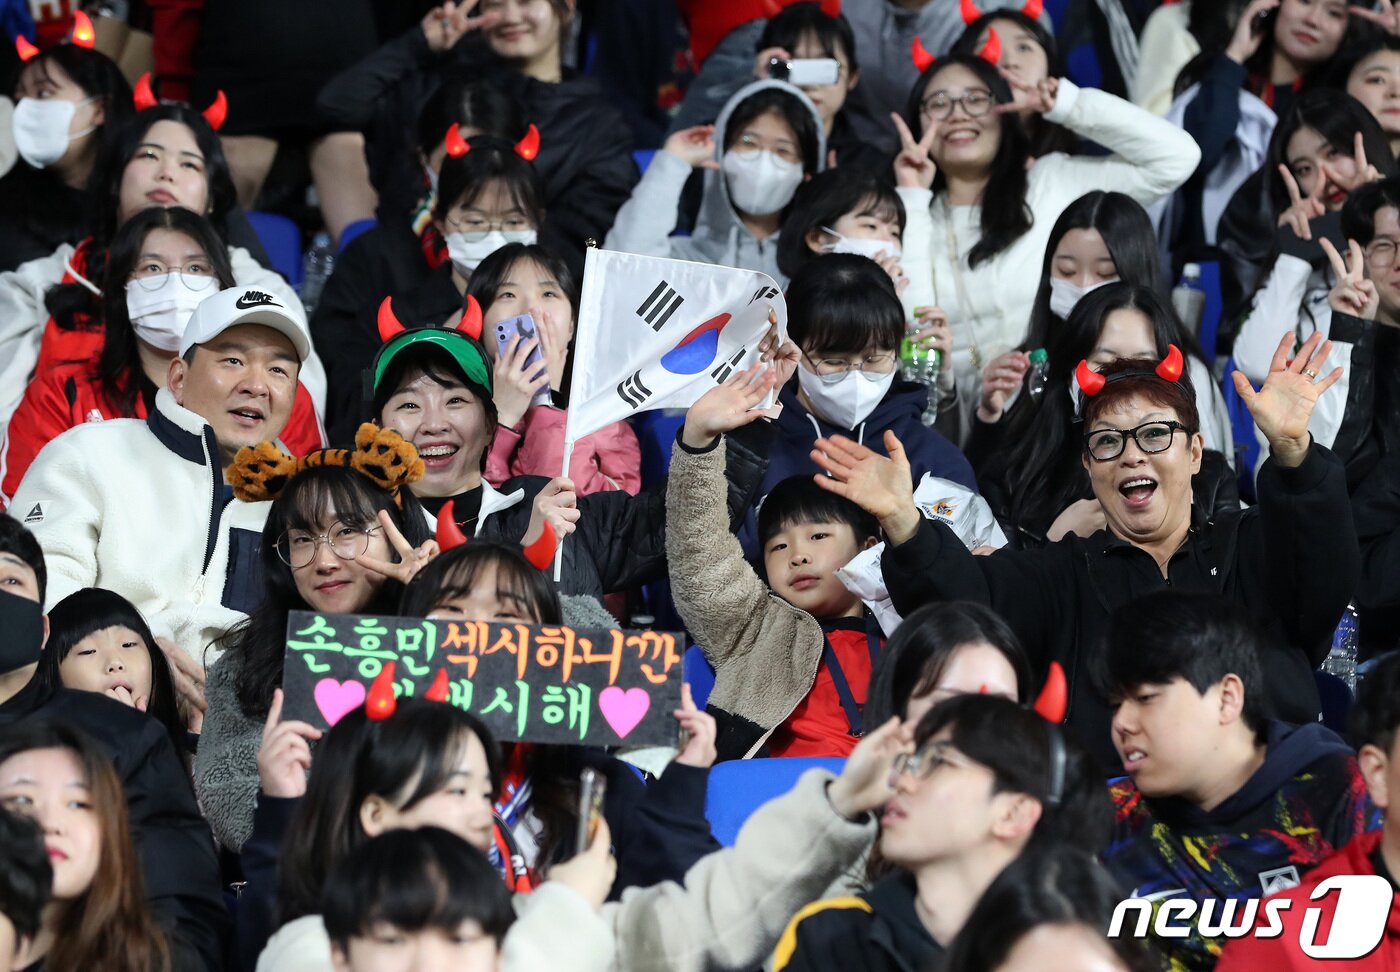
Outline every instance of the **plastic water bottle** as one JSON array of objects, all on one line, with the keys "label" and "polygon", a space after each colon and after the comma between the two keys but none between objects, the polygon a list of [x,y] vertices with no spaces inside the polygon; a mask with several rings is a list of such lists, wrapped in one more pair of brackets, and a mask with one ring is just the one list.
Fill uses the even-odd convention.
[{"label": "plastic water bottle", "polygon": [[1048,354],[1045,348],[1039,348],[1032,351],[1029,356],[1030,370],[1027,382],[1028,393],[1033,401],[1038,401],[1042,398],[1048,383]]},{"label": "plastic water bottle", "polygon": [[919,342],[920,330],[911,326],[906,332],[900,347],[899,361],[901,377],[906,380],[920,383],[926,387],[929,401],[920,420],[927,426],[932,426],[937,419],[938,399],[937,378],[941,363],[941,352],[937,349],[924,349]]},{"label": "plastic water bottle", "polygon": [[1324,671],[1343,680],[1351,691],[1355,692],[1357,680],[1358,634],[1358,616],[1354,605],[1349,604],[1334,633],[1333,645],[1322,666]]},{"label": "plastic water bottle", "polygon": [[1184,266],[1180,282],[1171,293],[1173,307],[1185,327],[1194,335],[1199,337],[1205,306],[1205,293],[1201,280],[1201,266],[1195,263],[1188,263]]},{"label": "plastic water bottle", "polygon": [[303,261],[303,280],[300,290],[300,296],[308,317],[313,313],[321,293],[335,266],[335,249],[329,233],[324,230],[317,233],[313,239],[312,245],[305,255]]}]

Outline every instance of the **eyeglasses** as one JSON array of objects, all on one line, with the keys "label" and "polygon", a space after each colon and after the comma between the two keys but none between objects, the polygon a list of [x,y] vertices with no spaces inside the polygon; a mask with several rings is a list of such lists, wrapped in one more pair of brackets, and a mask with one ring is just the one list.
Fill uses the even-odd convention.
[{"label": "eyeglasses", "polygon": [[836,384],[846,377],[849,372],[855,371],[868,381],[875,382],[881,381],[894,371],[897,359],[893,352],[881,352],[864,355],[858,363],[845,358],[834,358],[812,359],[804,350],[803,357],[812,365],[812,370],[824,384]]},{"label": "eyeglasses", "polygon": [[382,530],[381,526],[362,528],[335,522],[325,534],[314,534],[299,530],[289,530],[276,542],[276,551],[280,559],[293,569],[301,569],[313,562],[321,543],[326,543],[334,554],[342,560],[352,560],[368,551],[370,537]]},{"label": "eyeglasses", "polygon": [[166,281],[166,275],[174,273],[185,288],[194,292],[203,292],[212,288],[217,289],[217,280],[211,267],[207,262],[199,261],[182,266],[167,267],[155,260],[140,264],[132,271],[131,278],[144,290],[153,292],[162,288]]},{"label": "eyeglasses", "polygon": [[950,117],[955,106],[960,105],[968,118],[976,118],[987,114],[995,102],[990,92],[978,90],[973,90],[956,97],[951,97],[943,92],[937,92],[924,99],[920,106],[922,115],[942,122]]},{"label": "eyeglasses", "polygon": [[890,784],[893,788],[898,777],[906,773],[920,781],[928,779],[937,770],[945,766],[956,768],[966,768],[964,763],[948,758],[946,742],[928,744],[912,753],[899,753],[892,762],[890,778]]},{"label": "eyeglasses", "polygon": [[788,142],[780,142],[771,146],[766,144],[764,140],[752,134],[745,133],[740,135],[736,142],[729,151],[744,155],[755,153],[762,150],[770,150],[777,158],[788,163],[797,164],[801,162],[801,156],[798,148]]},{"label": "eyeglasses", "polygon": [[1397,244],[1394,240],[1379,238],[1368,244],[1364,251],[1367,262],[1376,269],[1388,269],[1394,265],[1397,251]]},{"label": "eyeglasses", "polygon": [[534,228],[530,219],[522,214],[513,214],[497,220],[491,220],[479,213],[456,210],[448,213],[445,220],[452,232],[459,233],[469,242],[478,242],[484,239],[492,232],[525,232]]},{"label": "eyeglasses", "polygon": [[1143,453],[1154,454],[1167,451],[1171,447],[1175,431],[1189,432],[1186,426],[1176,421],[1154,421],[1129,430],[1107,429],[1096,430],[1084,436],[1087,451],[1096,461],[1110,461],[1119,457],[1123,452],[1130,437]]}]

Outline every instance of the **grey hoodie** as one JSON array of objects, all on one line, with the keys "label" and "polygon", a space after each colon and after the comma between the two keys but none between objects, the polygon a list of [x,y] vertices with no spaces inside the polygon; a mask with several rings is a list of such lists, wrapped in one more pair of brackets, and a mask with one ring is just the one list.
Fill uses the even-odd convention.
[{"label": "grey hoodie", "polygon": [[[658,151],[626,204],[621,208],[604,244],[609,249],[757,270],[768,274],[785,287],[786,283],[777,266],[778,233],[760,242],[745,228],[729,197],[728,182],[720,169],[705,169],[702,203],[691,237],[672,237],[680,195],[692,170],[688,164],[664,151]],[[792,93],[811,113],[816,125],[818,145],[818,172],[825,168],[826,142],[819,113],[806,95],[797,88],[782,81],[764,80],[748,84],[730,98],[716,120],[714,138],[719,158],[722,154],[728,122],[737,105],[755,93],[772,87]]]}]

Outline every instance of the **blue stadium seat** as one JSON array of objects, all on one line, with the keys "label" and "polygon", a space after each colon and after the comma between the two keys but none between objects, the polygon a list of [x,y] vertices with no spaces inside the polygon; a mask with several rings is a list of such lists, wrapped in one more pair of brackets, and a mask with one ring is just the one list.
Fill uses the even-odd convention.
[{"label": "blue stadium seat", "polygon": [[633,151],[633,157],[641,173],[645,173],[650,162],[656,153],[655,149],[639,149]]},{"label": "blue stadium seat", "polygon": [[766,758],[760,759],[729,761],[717,764],[711,769],[708,787],[706,813],[714,836],[724,846],[732,846],[742,825],[759,806],[791,789],[801,774],[811,768],[824,768],[839,774],[846,760],[839,758]]},{"label": "blue stadium seat", "polygon": [[279,273],[295,288],[300,287],[302,280],[302,240],[300,230],[292,220],[281,215],[250,210],[246,215],[249,221],[272,262],[272,269]]},{"label": "blue stadium seat", "polygon": [[1253,471],[1259,459],[1260,447],[1256,436],[1253,417],[1235,389],[1232,377],[1236,365],[1232,356],[1226,363],[1222,391],[1230,420],[1235,447],[1235,469],[1239,483],[1241,497],[1251,502],[1255,500],[1254,477]]},{"label": "blue stadium seat", "polygon": [[683,665],[684,677],[691,687],[692,698],[697,708],[704,709],[715,683],[715,673],[704,656],[703,651],[699,646],[693,645],[685,652]]},{"label": "blue stadium seat", "polygon": [[1346,682],[1337,676],[1324,671],[1313,671],[1321,702],[1322,723],[1339,734],[1346,734],[1349,715],[1353,700],[1352,693]]},{"label": "blue stadium seat", "polygon": [[684,422],[685,411],[681,409],[647,411],[632,418],[633,428],[639,440],[641,452],[641,479],[643,487],[649,487],[662,481],[667,473],[676,435]]},{"label": "blue stadium seat", "polygon": [[374,217],[354,222],[345,228],[342,232],[339,243],[338,252],[343,252],[350,242],[367,231],[377,226],[377,221]]},{"label": "blue stadium seat", "polygon": [[1217,353],[1217,336],[1223,313],[1223,298],[1220,279],[1220,266],[1218,261],[1206,261],[1200,263],[1201,271],[1201,284],[1206,296],[1203,318],[1199,335],[1199,341],[1210,363],[1214,363]]}]

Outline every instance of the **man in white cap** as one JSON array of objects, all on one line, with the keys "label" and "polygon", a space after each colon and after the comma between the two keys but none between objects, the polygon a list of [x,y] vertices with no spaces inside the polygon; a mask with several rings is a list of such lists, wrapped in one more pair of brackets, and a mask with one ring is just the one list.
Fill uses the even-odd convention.
[{"label": "man in white cap", "polygon": [[233,503],[222,472],[239,448],[278,438],[291,412],[301,364],[310,353],[310,338],[300,310],[255,287],[238,287],[213,294],[195,309],[149,418],[83,423],[54,438],[38,454],[17,490],[10,510],[40,541],[50,573],[45,609],[78,589],[95,586],[118,592],[139,608],[176,666],[176,682],[188,696],[196,696],[207,645],[254,607],[263,592],[257,550],[269,503]]}]

